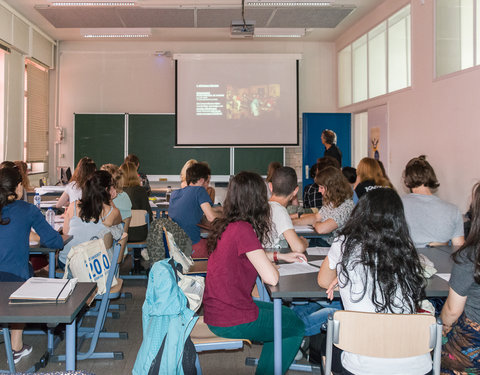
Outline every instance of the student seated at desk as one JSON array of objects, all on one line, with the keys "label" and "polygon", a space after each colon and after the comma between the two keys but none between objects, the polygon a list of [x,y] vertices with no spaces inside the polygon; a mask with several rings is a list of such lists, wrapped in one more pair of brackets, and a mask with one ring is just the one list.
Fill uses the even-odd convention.
[{"label": "student seated at desk", "polygon": [[72,247],[95,238],[101,238],[106,232],[111,232],[115,240],[119,240],[124,230],[121,225],[121,216],[119,211],[112,203],[112,199],[116,194],[113,183],[112,176],[106,171],[101,170],[96,172],[86,181],[82,194],[82,198],[69,206],[66,212],[63,229],[66,234],[73,235],[73,238],[59,254],[58,260],[58,264],[61,269],[65,269],[68,253]]},{"label": "student seated at desk", "polygon": [[192,258],[204,258],[208,257],[205,239],[201,239],[200,234],[200,227],[197,225],[202,221],[203,214],[210,223],[219,215],[212,207],[212,202],[206,190],[210,179],[211,172],[209,167],[203,163],[195,163],[187,170],[186,175],[187,186],[181,189],[173,191],[170,198],[169,213],[169,217],[179,225],[188,235],[192,241]]},{"label": "student seated at desk", "polygon": [[116,192],[116,196],[113,200],[114,205],[119,209],[121,215],[122,221],[124,221],[132,216],[131,210],[132,208],[132,204],[130,199],[127,193],[123,189],[124,184],[124,180],[123,173],[117,165],[111,164],[105,164],[101,166],[101,170],[105,170],[111,174],[114,183],[114,187]]},{"label": "student seated at desk", "polygon": [[[266,186],[262,178],[257,174],[249,172],[240,172],[230,182],[224,204],[223,216],[213,222],[213,232],[208,240],[208,249],[210,253],[203,304],[204,308],[204,321],[215,334],[222,337],[253,340],[263,342],[263,348],[255,374],[273,374],[274,366],[273,319],[273,303],[253,301],[251,294],[258,274],[267,284],[276,285],[279,279],[279,273],[272,261],[278,259],[291,262],[306,260],[304,254],[292,253],[266,253],[262,247],[262,243],[268,237],[271,226],[270,217],[271,213],[267,198]],[[286,373],[300,346],[304,333],[304,324],[291,310],[284,306],[282,310],[282,372]]]},{"label": "student seated at desk", "polygon": [[[17,168],[1,168],[0,173],[0,281],[24,281],[33,276],[33,270],[29,264],[29,237],[32,227],[40,237],[41,243],[50,248],[55,248],[59,249],[63,247],[62,237],[48,224],[40,211],[34,205],[21,200],[23,192],[22,177]],[[22,340],[23,324],[10,325],[12,350],[15,364],[24,356],[30,354],[32,350],[31,346],[24,345]]]},{"label": "student seated at desk", "polygon": [[294,224],[299,225],[312,225],[317,233],[329,235],[324,239],[316,239],[316,246],[330,246],[339,231],[349,217],[354,205],[352,198],[353,193],[350,185],[342,173],[340,169],[330,166],[318,171],[315,181],[319,187],[319,191],[323,197],[323,204],[317,214],[309,214],[303,215],[298,219],[293,220]]},{"label": "student seated at desk", "polygon": [[86,182],[95,171],[96,169],[96,165],[93,160],[87,157],[83,157],[79,161],[69,182],[66,186],[64,191],[58,200],[56,204],[56,208],[60,208],[70,203],[82,198],[82,190]]},{"label": "student seated at desk", "polygon": [[442,355],[442,374],[480,374],[480,358],[478,354],[480,350],[480,219],[480,186],[478,182],[473,189],[473,195],[471,208],[472,212],[472,223],[471,230],[465,242],[453,255],[454,262],[449,283],[450,287],[448,296],[441,313],[444,336]]},{"label": "student seated at desk", "polygon": [[[180,174],[181,188],[183,188],[187,186],[188,185],[186,179],[186,172],[190,167],[196,163],[198,163],[198,161],[194,159],[189,159],[184,165],[181,170]],[[213,203],[215,202],[215,197],[216,191],[215,193],[215,188],[210,186],[205,187],[210,198]]]},{"label": "student seated at desk", "polygon": [[402,198],[406,218],[412,239],[417,248],[424,247],[430,244],[447,244],[451,239],[453,246],[461,246],[464,242],[464,232],[463,219],[459,210],[456,206],[441,199],[432,194],[432,190],[438,188],[439,183],[432,167],[424,155],[411,159],[407,164],[403,176],[406,187],[410,189],[411,193]]},{"label": "student seated at desk", "polygon": [[123,164],[129,163],[133,163],[135,165],[136,171],[140,180],[140,184],[146,191],[148,196],[149,194],[150,196],[151,190],[150,184],[146,174],[140,172],[139,169],[140,165],[140,161],[138,157],[137,156],[133,154],[129,154],[125,159]]},{"label": "student seated at desk", "polygon": [[286,208],[289,203],[298,193],[297,175],[294,169],[290,167],[280,167],[275,170],[268,185],[272,194],[269,200],[271,211],[272,226],[271,231],[271,238],[264,243],[264,248],[289,248],[295,252],[304,252],[308,246],[308,242],[304,237],[299,237],[296,233],[291,219]]},{"label": "student seated at desk", "polygon": [[305,186],[303,194],[303,204],[304,208],[312,208],[315,214],[321,206],[322,208],[322,195],[319,191],[319,188],[315,181],[315,177],[319,171],[329,166],[331,166],[340,169],[340,164],[336,158],[328,156],[317,159],[317,163],[310,168],[310,178],[314,179],[314,183]]},{"label": "student seated at desk", "polygon": [[[415,313],[419,309],[421,301],[425,298],[426,281],[423,276],[423,269],[417,252],[409,235],[401,200],[393,189],[381,188],[369,192],[362,198],[354,209],[350,218],[340,232],[340,236],[332,245],[322,265],[318,275],[318,283],[322,288],[326,288],[329,298],[333,298],[333,290],[337,283],[345,310],[367,312],[407,314]],[[332,369],[341,374],[398,375],[414,375],[431,373],[432,365],[430,354],[407,358],[393,359],[368,357],[346,352],[342,352],[341,358]]]},{"label": "student seated at desk", "polygon": [[358,165],[356,170],[357,178],[354,187],[355,192],[358,199],[368,192],[374,189],[382,187],[386,187],[393,188],[393,186],[389,180],[384,175],[380,166],[379,162],[372,158],[366,157],[361,159]]}]

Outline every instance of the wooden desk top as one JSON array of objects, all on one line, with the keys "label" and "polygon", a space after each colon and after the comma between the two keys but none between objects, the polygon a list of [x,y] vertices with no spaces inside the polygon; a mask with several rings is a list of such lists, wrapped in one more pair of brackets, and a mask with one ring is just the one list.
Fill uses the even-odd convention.
[{"label": "wooden desk top", "polygon": [[74,320],[89,298],[96,290],[96,283],[77,283],[76,287],[66,303],[52,304],[9,304],[8,299],[11,294],[23,284],[20,282],[2,282],[0,290],[0,323],[40,323],[55,324],[64,323],[69,324]]}]

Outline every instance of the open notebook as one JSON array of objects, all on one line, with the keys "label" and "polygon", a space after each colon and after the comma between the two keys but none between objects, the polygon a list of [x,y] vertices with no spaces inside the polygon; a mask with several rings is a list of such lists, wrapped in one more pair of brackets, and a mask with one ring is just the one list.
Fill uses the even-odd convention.
[{"label": "open notebook", "polygon": [[16,303],[62,303],[66,302],[68,298],[73,291],[77,283],[78,279],[55,279],[36,277],[32,277],[26,281],[14,292],[9,296],[9,303],[15,304]]}]

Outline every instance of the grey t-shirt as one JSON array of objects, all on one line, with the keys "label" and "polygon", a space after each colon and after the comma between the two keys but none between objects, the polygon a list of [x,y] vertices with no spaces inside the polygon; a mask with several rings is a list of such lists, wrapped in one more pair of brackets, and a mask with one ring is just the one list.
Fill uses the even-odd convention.
[{"label": "grey t-shirt", "polygon": [[407,195],[402,198],[407,223],[409,228],[410,234],[417,248],[425,247],[429,242],[447,242],[453,238],[464,236],[463,221],[462,215],[456,206],[441,199],[433,195],[416,194],[412,193]]},{"label": "grey t-shirt", "polygon": [[451,274],[451,277],[449,282],[450,286],[455,292],[461,296],[466,296],[467,298],[465,308],[464,310],[467,317],[475,322],[480,323],[480,285],[475,282],[474,277],[474,273],[475,265],[474,267],[475,249],[470,247],[464,250],[463,250],[457,258],[458,264],[454,263]]},{"label": "grey t-shirt", "polygon": [[348,219],[354,207],[353,199],[347,199],[337,207],[335,207],[331,204],[323,205],[319,210],[318,214],[321,218],[321,223],[329,219],[333,219],[339,227],[331,232],[329,236],[326,240],[328,244],[332,244],[333,240],[337,237],[338,233],[342,228],[345,223]]}]

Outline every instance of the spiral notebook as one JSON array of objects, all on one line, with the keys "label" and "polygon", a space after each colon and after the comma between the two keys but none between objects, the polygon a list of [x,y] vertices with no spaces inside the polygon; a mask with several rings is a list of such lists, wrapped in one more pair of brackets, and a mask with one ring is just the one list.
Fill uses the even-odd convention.
[{"label": "spiral notebook", "polygon": [[26,281],[14,292],[9,296],[9,303],[13,304],[22,303],[65,303],[73,291],[77,283],[78,279],[55,279],[36,277],[32,277]]}]

